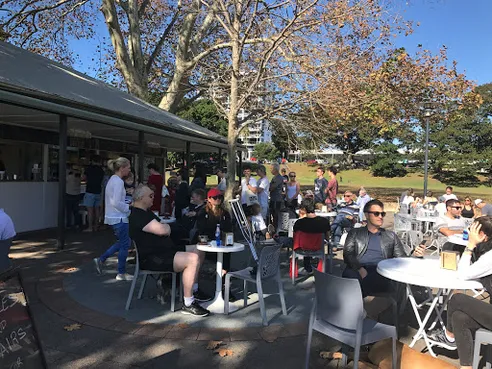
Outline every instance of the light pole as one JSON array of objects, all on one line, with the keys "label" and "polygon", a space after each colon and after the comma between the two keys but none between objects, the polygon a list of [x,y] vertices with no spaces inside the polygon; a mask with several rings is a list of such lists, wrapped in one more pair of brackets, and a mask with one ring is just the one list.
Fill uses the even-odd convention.
[{"label": "light pole", "polygon": [[427,196],[428,182],[428,162],[429,140],[429,131],[430,117],[432,114],[432,103],[430,102],[425,102],[424,105],[424,115],[426,123],[426,136],[425,149],[424,172],[424,192],[423,197]]}]

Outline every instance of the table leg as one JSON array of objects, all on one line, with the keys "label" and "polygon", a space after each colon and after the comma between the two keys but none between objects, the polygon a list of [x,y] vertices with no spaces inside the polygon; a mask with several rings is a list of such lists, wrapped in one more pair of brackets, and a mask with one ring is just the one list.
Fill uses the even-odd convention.
[{"label": "table leg", "polygon": [[[224,310],[225,302],[222,296],[222,281],[223,259],[223,255],[222,251],[217,253],[216,276],[216,287],[214,299],[208,302],[200,304],[205,308],[214,313],[219,314],[224,314]],[[237,311],[235,310],[239,309],[231,303],[229,306],[229,312]]]},{"label": "table leg", "polygon": [[416,318],[419,325],[419,329],[417,333],[414,337],[409,347],[412,348],[419,339],[423,337],[430,354],[434,357],[436,356],[432,349],[432,345],[427,336],[425,331],[425,327],[443,291],[443,289],[439,289],[436,295],[433,299],[431,304],[423,320],[421,320],[418,310],[416,302],[411,290],[410,285],[407,285],[408,296]]},{"label": "table leg", "polygon": [[435,310],[437,315],[436,317],[428,329],[429,331],[433,329],[435,326],[438,320],[441,324],[442,327],[445,328],[445,325],[442,318],[442,313],[446,307],[449,300],[452,297],[454,290],[448,290],[448,292],[445,299],[440,309],[436,306]]}]

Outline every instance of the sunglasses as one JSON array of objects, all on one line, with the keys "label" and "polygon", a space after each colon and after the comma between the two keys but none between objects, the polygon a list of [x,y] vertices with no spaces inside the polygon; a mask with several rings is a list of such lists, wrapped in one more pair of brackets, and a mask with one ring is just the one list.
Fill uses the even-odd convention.
[{"label": "sunglasses", "polygon": [[296,176],[295,175],[291,175],[288,177],[292,178],[296,178]]},{"label": "sunglasses", "polygon": [[384,212],[373,211],[369,211],[366,213],[372,214],[377,217],[381,216],[382,217],[384,218],[386,216],[386,212],[382,211]]},{"label": "sunglasses", "polygon": [[222,200],[224,197],[222,195],[218,195],[216,196],[212,196],[211,198],[215,200],[219,200],[218,199]]},{"label": "sunglasses", "polygon": [[353,195],[345,195],[343,197],[349,198]]},{"label": "sunglasses", "polygon": [[451,206],[451,208],[453,208],[457,210],[461,210],[463,208],[460,206]]}]

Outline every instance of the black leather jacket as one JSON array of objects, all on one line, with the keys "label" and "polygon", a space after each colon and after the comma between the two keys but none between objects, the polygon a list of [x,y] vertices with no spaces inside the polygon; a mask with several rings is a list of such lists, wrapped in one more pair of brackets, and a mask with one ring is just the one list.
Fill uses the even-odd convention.
[{"label": "black leather jacket", "polygon": [[[347,267],[357,270],[360,268],[359,259],[366,252],[368,245],[368,240],[369,236],[367,227],[353,228],[348,234],[344,247],[343,254],[344,261],[347,265]],[[400,240],[394,232],[385,230],[386,229],[381,228],[381,248],[383,257],[386,259],[398,257],[408,257]]]}]

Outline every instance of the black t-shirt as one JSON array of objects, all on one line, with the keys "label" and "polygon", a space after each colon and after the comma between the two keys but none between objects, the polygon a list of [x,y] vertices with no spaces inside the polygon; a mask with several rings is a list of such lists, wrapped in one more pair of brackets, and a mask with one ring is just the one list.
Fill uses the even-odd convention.
[{"label": "black t-shirt", "polygon": [[102,188],[102,183],[104,176],[104,172],[101,166],[93,165],[89,165],[85,171],[85,175],[87,179],[86,192],[93,194],[101,194]]},{"label": "black t-shirt", "polygon": [[176,252],[176,248],[173,242],[169,236],[160,236],[143,231],[143,228],[153,220],[161,221],[152,211],[148,210],[146,211],[139,208],[133,208],[129,217],[129,230],[130,238],[135,241],[138,249],[139,257],[141,260],[145,260],[148,255],[155,254],[163,255],[168,254],[172,254]]},{"label": "black t-shirt", "polygon": [[297,220],[294,224],[294,229],[293,227],[294,232],[299,231],[310,233],[321,233],[326,234],[330,229],[330,224],[329,219],[317,216],[313,218],[306,217]]},{"label": "black t-shirt", "polygon": [[196,223],[197,231],[191,243],[196,243],[198,239],[198,235],[207,235],[210,240],[214,240],[217,224],[220,224],[221,233],[226,232],[232,232],[232,223],[230,215],[226,210],[223,211],[222,216],[218,217],[211,213],[210,214],[206,212],[206,208],[203,208],[197,215],[197,219]]}]

